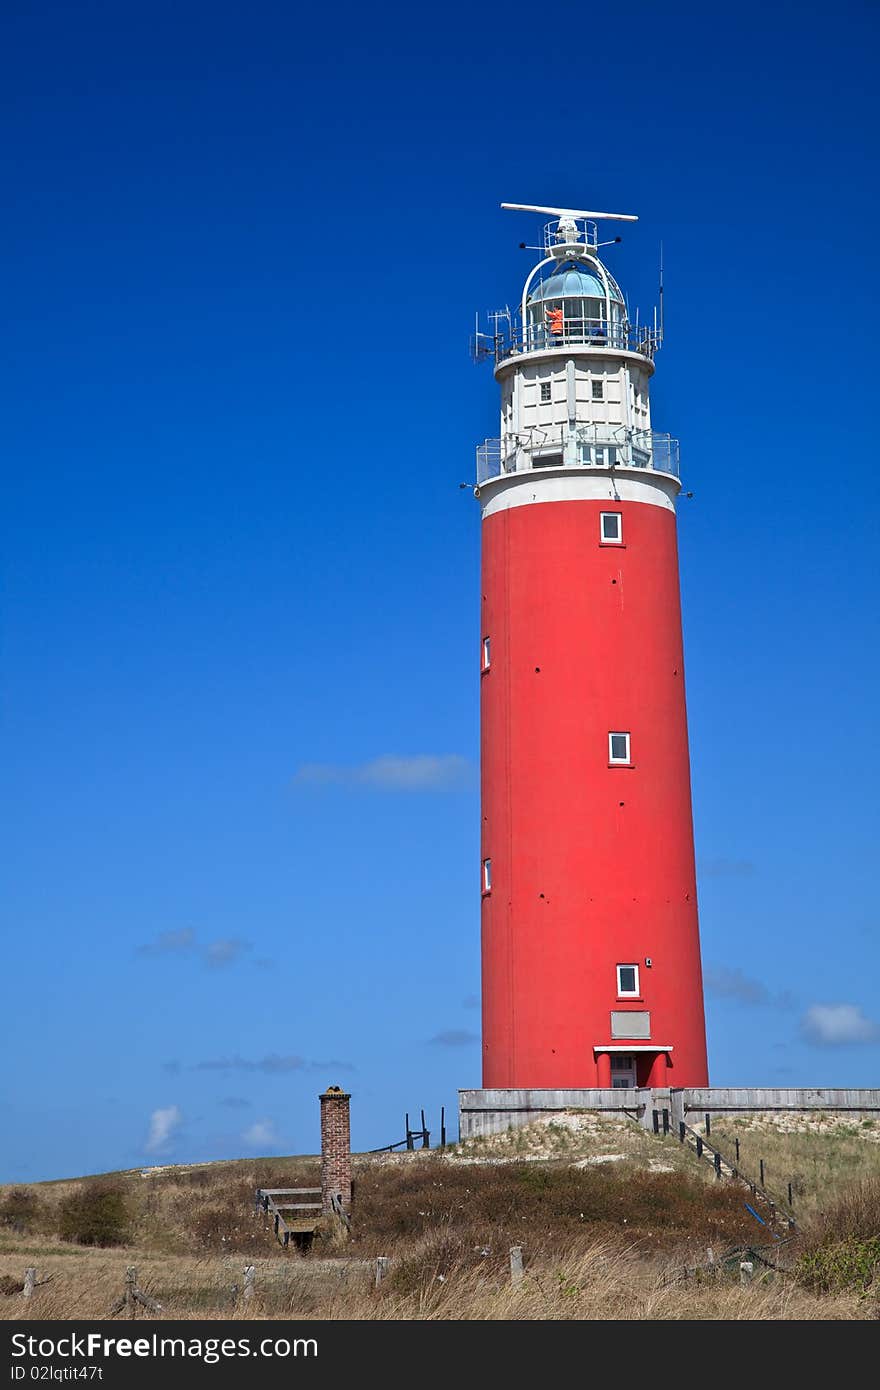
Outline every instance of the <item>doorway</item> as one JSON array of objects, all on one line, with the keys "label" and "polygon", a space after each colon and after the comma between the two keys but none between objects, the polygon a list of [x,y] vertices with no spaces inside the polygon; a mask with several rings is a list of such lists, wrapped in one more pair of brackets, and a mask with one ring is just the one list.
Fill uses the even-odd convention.
[{"label": "doorway", "polygon": [[616,1089],[633,1088],[637,1085],[635,1059],[633,1055],[613,1053],[611,1057],[611,1074],[612,1088]]}]

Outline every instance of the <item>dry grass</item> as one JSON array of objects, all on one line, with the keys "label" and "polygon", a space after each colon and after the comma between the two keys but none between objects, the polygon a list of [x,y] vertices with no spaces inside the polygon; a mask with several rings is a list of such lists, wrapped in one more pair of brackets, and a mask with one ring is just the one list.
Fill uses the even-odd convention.
[{"label": "dry grass", "polygon": [[[673,1138],[656,1137],[614,1118],[572,1115],[438,1153],[355,1157],[354,1238],[342,1257],[327,1240],[305,1258],[277,1246],[265,1216],[252,1214],[256,1186],[316,1186],[320,1178],[317,1158],[256,1160],[113,1174],[113,1186],[124,1193],[128,1237],[125,1246],[92,1249],[58,1239],[62,1205],[89,1185],[86,1179],[0,1189],[0,1319],[19,1318],[26,1312],[18,1288],[27,1264],[51,1278],[26,1306],[29,1318],[105,1318],[122,1289],[126,1266],[137,1265],[141,1287],[163,1305],[163,1317],[373,1319],[850,1319],[877,1316],[872,1280],[860,1284],[861,1296],[829,1283],[811,1288],[767,1271],[748,1288],[738,1284],[738,1256],[728,1270],[682,1281],[682,1267],[703,1264],[709,1245],[719,1254],[768,1237],[746,1211],[742,1187],[720,1182]],[[804,1134],[777,1124],[757,1126],[753,1118],[713,1123],[713,1140],[732,1153],[734,1134],[741,1138],[741,1166],[765,1156],[770,1187],[775,1173],[797,1170],[801,1209],[811,1189],[816,1212],[828,1206],[828,1192],[844,1173],[880,1172],[880,1143],[867,1143],[860,1127],[833,1125]],[[880,1202],[874,1189],[851,1204],[837,1223],[803,1239],[806,1253],[834,1240],[877,1220]],[[258,1298],[246,1311],[233,1292],[247,1263],[257,1268]],[[512,1244],[524,1247],[528,1267],[522,1284],[511,1287],[507,1255]],[[391,1273],[378,1291],[373,1288],[373,1261],[378,1254],[391,1256]]]},{"label": "dry grass", "polygon": [[788,1182],[792,1180],[795,1218],[804,1224],[834,1206],[844,1189],[867,1179],[880,1178],[880,1121],[874,1119],[860,1120],[816,1112],[712,1117],[711,1141],[729,1157],[734,1157],[736,1137],[740,1140],[740,1169],[755,1181],[759,1180],[759,1160],[765,1159],[765,1186],[782,1204],[786,1204]]},{"label": "dry grass", "polygon": [[[54,1275],[52,1282],[37,1291],[27,1310],[28,1318],[104,1319],[121,1291],[126,1264],[136,1263],[142,1288],[163,1304],[163,1316],[172,1318],[486,1320],[716,1320],[849,1320],[877,1316],[873,1301],[844,1296],[816,1296],[789,1280],[758,1280],[747,1288],[723,1274],[684,1283],[671,1277],[677,1267],[637,1247],[602,1241],[530,1260],[522,1283],[515,1287],[495,1262],[437,1267],[435,1244],[428,1240],[410,1247],[410,1272],[418,1265],[421,1277],[411,1282],[406,1271],[395,1270],[378,1291],[373,1288],[371,1268],[349,1263],[274,1258],[256,1261],[258,1297],[248,1312],[234,1302],[230,1285],[241,1282],[241,1262],[228,1258],[157,1257],[143,1251],[75,1249],[72,1253],[41,1252],[41,1270]],[[24,1308],[20,1295],[0,1299],[0,1318],[21,1318]]]}]

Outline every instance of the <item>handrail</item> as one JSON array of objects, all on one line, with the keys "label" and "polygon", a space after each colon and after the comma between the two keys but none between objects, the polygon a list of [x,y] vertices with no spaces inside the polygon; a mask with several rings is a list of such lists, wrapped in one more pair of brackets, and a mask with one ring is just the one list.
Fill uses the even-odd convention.
[{"label": "handrail", "polygon": [[490,353],[498,364],[512,356],[555,349],[576,347],[605,348],[635,353],[652,360],[661,343],[661,332],[647,326],[589,318],[566,318],[556,333],[544,323],[534,323],[512,329],[495,337]]},{"label": "handrail", "polygon": [[668,433],[617,426],[582,423],[542,427],[536,426],[518,433],[484,440],[476,449],[476,468],[478,485],[494,477],[543,467],[590,468],[636,468],[680,477],[679,441]]},{"label": "handrail", "polygon": [[685,1120],[679,1120],[679,1139],[683,1144],[688,1137],[693,1140],[697,1157],[702,1158],[706,1149],[714,1156],[714,1165],[717,1176],[722,1176],[721,1170],[723,1166],[728,1168],[730,1178],[746,1185],[753,1195],[765,1203],[770,1210],[771,1218],[785,1220],[790,1229],[797,1229],[797,1224],[793,1216],[783,1214],[778,1203],[764,1187],[743,1174],[736,1164],[724,1155],[714,1145],[695,1130],[686,1124]]}]

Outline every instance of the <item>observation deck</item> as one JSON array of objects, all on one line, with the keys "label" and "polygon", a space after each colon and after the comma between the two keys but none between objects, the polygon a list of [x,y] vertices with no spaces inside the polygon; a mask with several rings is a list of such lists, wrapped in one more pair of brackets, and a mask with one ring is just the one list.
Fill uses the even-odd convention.
[{"label": "observation deck", "polygon": [[632,430],[624,426],[586,425],[539,427],[514,435],[485,440],[476,450],[477,484],[481,485],[496,477],[545,468],[560,469],[627,469],[648,470],[680,479],[679,440],[666,433]]},{"label": "observation deck", "polygon": [[527,353],[545,352],[557,349],[587,348],[600,351],[609,349],[636,354],[652,362],[662,342],[660,330],[644,325],[615,322],[602,319],[570,318],[566,317],[557,331],[542,323],[531,323],[523,327],[506,325],[504,329],[493,334],[475,333],[471,345],[473,360],[480,361],[491,357],[497,365]]}]

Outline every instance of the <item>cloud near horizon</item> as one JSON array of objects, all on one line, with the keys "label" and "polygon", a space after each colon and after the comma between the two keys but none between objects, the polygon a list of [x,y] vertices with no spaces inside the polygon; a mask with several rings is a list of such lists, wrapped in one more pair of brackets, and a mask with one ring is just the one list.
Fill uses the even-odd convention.
[{"label": "cloud near horizon", "polygon": [[211,968],[221,968],[231,964],[252,949],[252,943],[242,938],[235,937],[221,938],[203,945],[197,939],[197,935],[193,927],[159,933],[153,941],[139,945],[134,954],[145,958],[176,957],[198,958],[205,965]]},{"label": "cloud near horizon", "polygon": [[698,876],[707,877],[734,878],[750,877],[756,873],[756,867],[753,861],[745,859],[730,859],[722,857],[716,857],[700,860],[698,864]]},{"label": "cloud near horizon", "polygon": [[772,1003],[770,992],[762,983],[747,976],[739,969],[723,966],[709,966],[704,973],[704,984],[707,991],[719,997],[734,999],[745,1004],[762,1005]]},{"label": "cloud near horizon", "polygon": [[808,1041],[821,1046],[832,1046],[875,1043],[880,1041],[880,1025],[866,1016],[858,1004],[816,1004],[808,1008],[801,1021],[802,1030]]},{"label": "cloud near horizon", "polygon": [[361,764],[349,765],[325,763],[305,763],[299,767],[293,779],[295,785],[368,787],[392,791],[413,792],[456,789],[465,786],[474,780],[475,768],[468,758],[455,754],[433,754],[399,755],[386,754]]},{"label": "cloud near horizon", "polygon": [[251,1147],[273,1147],[277,1145],[278,1139],[273,1121],[267,1118],[255,1122],[244,1131],[241,1136],[242,1140]]},{"label": "cloud near horizon", "polygon": [[308,1059],[295,1054],[282,1055],[273,1053],[258,1059],[245,1058],[237,1054],[227,1057],[202,1060],[194,1064],[188,1069],[199,1071],[236,1072],[258,1072],[270,1075],[285,1074],[297,1071],[333,1070],[338,1071],[354,1071],[356,1067],[351,1063],[337,1059],[323,1060]]},{"label": "cloud near horizon", "polygon": [[718,965],[705,967],[703,978],[706,991],[714,997],[731,1000],[750,1007],[774,1007],[780,1009],[791,1009],[796,1007],[797,1000],[790,992],[772,993],[763,982],[748,976],[740,968]]},{"label": "cloud near horizon", "polygon": [[153,1111],[150,1118],[149,1132],[145,1145],[145,1151],[152,1154],[160,1154],[168,1151],[172,1146],[173,1140],[183,1121],[183,1115],[177,1104],[164,1108],[159,1108]]},{"label": "cloud near horizon", "polygon": [[438,1032],[428,1041],[432,1045],[450,1047],[456,1047],[469,1046],[480,1041],[479,1036],[475,1033],[466,1029],[449,1029]]}]

